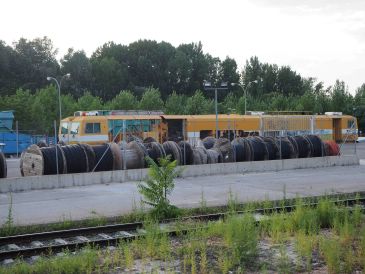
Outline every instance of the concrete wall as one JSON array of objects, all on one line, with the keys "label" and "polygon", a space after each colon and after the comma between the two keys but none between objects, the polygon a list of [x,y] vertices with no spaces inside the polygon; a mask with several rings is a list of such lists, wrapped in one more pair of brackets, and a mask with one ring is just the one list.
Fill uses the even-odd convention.
[{"label": "concrete wall", "polygon": [[[87,173],[39,176],[15,178],[4,179],[0,179],[0,193],[14,192],[45,189],[50,189],[77,186],[82,186],[96,184],[105,184],[115,182],[140,181],[145,179],[147,175],[147,169],[136,169],[132,170],[127,170]],[[187,166],[183,167],[183,171],[181,177],[201,176],[223,174],[237,173],[258,172],[277,171],[291,169],[314,168],[336,166],[340,166],[359,165],[359,158],[356,155],[352,156],[338,156],[311,158],[264,161],[214,164]]]}]

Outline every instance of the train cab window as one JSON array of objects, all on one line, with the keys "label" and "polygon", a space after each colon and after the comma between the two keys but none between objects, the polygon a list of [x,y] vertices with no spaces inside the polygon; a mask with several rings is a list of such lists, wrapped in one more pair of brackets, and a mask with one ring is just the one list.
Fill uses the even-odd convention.
[{"label": "train cab window", "polygon": [[86,123],[85,128],[85,133],[92,134],[99,133],[101,132],[100,123]]},{"label": "train cab window", "polygon": [[74,134],[72,135],[78,134],[79,130],[80,123],[76,122],[72,123],[71,122],[70,134]]},{"label": "train cab window", "polygon": [[61,122],[61,134],[68,134],[68,123],[67,122],[63,122],[62,124]]},{"label": "train cab window", "polygon": [[347,128],[352,129],[350,128],[354,128],[354,120],[348,120],[347,123]]}]

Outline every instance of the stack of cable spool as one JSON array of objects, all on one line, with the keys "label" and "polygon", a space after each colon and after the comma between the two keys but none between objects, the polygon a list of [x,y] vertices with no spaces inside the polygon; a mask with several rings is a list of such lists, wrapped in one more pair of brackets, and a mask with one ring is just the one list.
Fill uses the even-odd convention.
[{"label": "stack of cable spool", "polygon": [[293,137],[297,145],[298,151],[298,158],[306,158],[311,157],[311,144],[308,139],[303,136],[298,135]]},{"label": "stack of cable spool", "polygon": [[340,149],[338,145],[335,141],[331,140],[329,141],[324,141],[325,155],[328,156],[336,156],[340,155]]},{"label": "stack of cable spool", "polygon": [[309,142],[311,146],[311,157],[321,157],[325,155],[323,142],[322,141],[318,136],[314,135],[306,135],[305,137]]},{"label": "stack of cable spool", "polygon": [[167,141],[163,143],[163,147],[166,154],[166,156],[170,155],[172,161],[176,160],[177,164],[177,165],[181,165],[183,163],[182,154],[181,150],[178,144],[172,141]]},{"label": "stack of cable spool", "polygon": [[228,162],[235,162],[235,151],[231,143],[228,139],[224,138],[219,138],[214,144],[213,148],[212,149],[216,151],[221,154],[222,154],[223,158],[223,162],[227,163]]},{"label": "stack of cable spool", "polygon": [[6,178],[7,176],[7,165],[5,156],[0,150],[0,178]]},{"label": "stack of cable spool", "polygon": [[41,148],[36,145],[31,146],[21,155],[21,172],[23,176],[45,175],[74,173],[81,173],[95,171],[108,171],[121,169],[121,157],[120,150],[117,144],[111,143],[102,145],[92,146],[85,144],[79,144],[63,146],[58,145],[50,147],[43,147]]},{"label": "stack of cable spool", "polygon": [[192,147],[191,147],[190,143],[189,143],[185,141],[180,141],[178,144],[180,148],[182,155],[182,164],[185,165],[192,165],[194,160],[194,156]]},{"label": "stack of cable spool", "polygon": [[232,142],[233,147],[234,145],[236,157],[236,162],[249,161],[253,160],[252,159],[252,147],[250,142],[245,138],[237,137]]},{"label": "stack of cable spool", "polygon": [[252,152],[251,159],[253,161],[260,161],[267,160],[268,158],[268,151],[264,142],[260,137],[256,136],[251,136],[253,137],[248,137],[247,139],[250,144],[252,149],[251,154]]}]

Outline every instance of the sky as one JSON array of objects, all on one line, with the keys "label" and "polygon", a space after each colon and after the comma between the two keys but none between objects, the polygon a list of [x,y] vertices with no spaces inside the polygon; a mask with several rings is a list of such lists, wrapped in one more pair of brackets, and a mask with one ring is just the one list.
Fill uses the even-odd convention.
[{"label": "sky", "polygon": [[0,39],[10,45],[22,37],[29,39],[48,36],[59,50],[58,57],[62,57],[70,47],[79,50],[83,49],[89,57],[100,46],[109,41],[127,45],[140,39],[148,39],[168,42],[175,46],[185,43],[202,42],[204,52],[223,59],[227,56],[235,59],[241,70],[250,56],[257,56],[261,62],[275,63],[279,65],[287,65],[305,77],[314,77],[328,85],[332,85],[337,79],[344,80],[353,95],[358,87],[365,82],[365,0],[186,0],[63,0],[0,0]]}]

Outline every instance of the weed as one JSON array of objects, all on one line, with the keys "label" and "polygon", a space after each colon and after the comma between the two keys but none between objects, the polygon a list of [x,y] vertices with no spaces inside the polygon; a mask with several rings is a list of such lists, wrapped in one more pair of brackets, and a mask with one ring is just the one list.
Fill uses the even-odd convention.
[{"label": "weed", "polygon": [[279,273],[283,273],[286,274],[291,272],[290,267],[290,262],[289,257],[286,251],[286,247],[282,244],[281,244],[279,249],[279,253],[278,266]]},{"label": "weed", "polygon": [[309,235],[306,234],[305,231],[301,230],[297,232],[295,246],[297,254],[305,259],[306,271],[311,272],[312,270],[312,253],[315,246],[316,241],[315,236]]},{"label": "weed", "polygon": [[328,239],[322,238],[320,242],[320,250],[323,255],[325,261],[328,268],[329,273],[340,273],[341,246],[337,239]]},{"label": "weed", "polygon": [[3,230],[3,234],[5,234],[5,236],[12,235],[15,230],[13,219],[13,211],[12,213],[13,206],[13,202],[12,193],[10,193],[9,198],[10,199],[9,204],[7,217],[2,229]]},{"label": "weed", "polygon": [[176,169],[177,161],[170,161],[171,157],[170,155],[165,158],[159,158],[159,165],[150,158],[146,156],[146,159],[149,165],[149,177],[146,181],[145,184],[141,183],[138,186],[139,191],[144,197],[143,203],[153,207],[151,211],[151,216],[156,219],[172,218],[178,216],[178,208],[170,204],[168,197],[174,189],[174,179],[180,175],[182,171],[181,169]]}]

